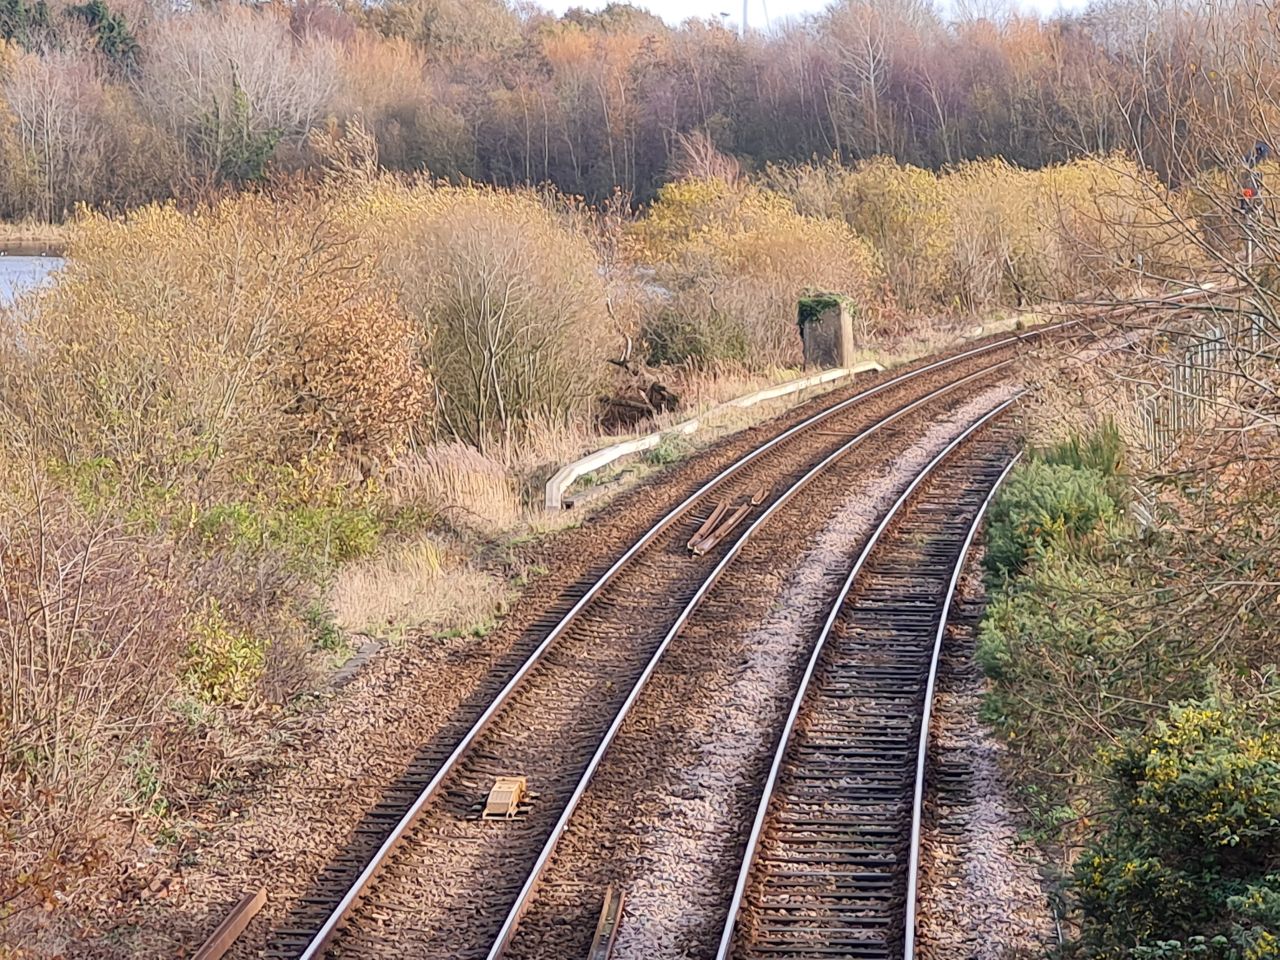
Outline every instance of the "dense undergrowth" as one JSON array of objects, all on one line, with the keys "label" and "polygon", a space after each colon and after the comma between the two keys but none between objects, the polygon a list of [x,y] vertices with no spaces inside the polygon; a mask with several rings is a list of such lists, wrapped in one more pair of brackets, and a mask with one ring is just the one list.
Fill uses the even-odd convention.
[{"label": "dense undergrowth", "polygon": [[993,595],[980,631],[978,657],[994,684],[983,709],[1001,735],[1037,818],[1040,839],[1066,852],[1065,888],[1076,933],[1062,949],[1063,956],[1112,960],[1200,957],[1239,960],[1277,956],[1280,927],[1280,736],[1274,677],[1276,581],[1266,545],[1277,507],[1274,489],[1259,475],[1221,474],[1209,482],[1167,484],[1159,493],[1156,523],[1144,529],[1126,508],[1139,480],[1126,474],[1122,444],[1112,427],[1088,437],[1038,452],[1015,471],[993,508],[986,562]]}]

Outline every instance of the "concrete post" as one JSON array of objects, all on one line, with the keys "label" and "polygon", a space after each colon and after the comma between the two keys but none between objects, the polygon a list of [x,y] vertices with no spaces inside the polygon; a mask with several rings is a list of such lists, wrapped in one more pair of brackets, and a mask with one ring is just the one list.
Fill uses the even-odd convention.
[{"label": "concrete post", "polygon": [[800,299],[798,307],[798,323],[802,341],[805,370],[813,367],[820,369],[850,367],[854,364],[855,346],[853,322],[856,305],[849,299],[839,295],[816,295]]}]

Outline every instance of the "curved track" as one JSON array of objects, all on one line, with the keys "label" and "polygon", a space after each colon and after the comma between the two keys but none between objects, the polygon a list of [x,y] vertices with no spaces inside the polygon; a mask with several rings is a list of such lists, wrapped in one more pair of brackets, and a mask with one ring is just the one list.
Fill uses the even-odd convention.
[{"label": "curved track", "polygon": [[[272,954],[300,957],[398,955],[468,957],[499,953],[519,915],[520,891],[530,889],[581,793],[577,786],[595,765],[664,650],[734,556],[775,511],[823,471],[899,419],[927,416],[927,404],[998,375],[1011,362],[1022,337],[1011,337],[908,372],[823,410],[742,457],[665,515],[583,591],[564,614],[547,618],[546,636],[446,757],[428,760],[410,802],[394,800],[371,817],[370,854],[350,856],[302,905],[303,916],[277,932]],[[528,775],[534,801],[524,817],[499,823],[472,819],[495,776]],[[686,545],[694,528],[723,502],[741,523],[699,554],[691,555]]]},{"label": "curved track", "polygon": [[[997,434],[977,439],[962,437],[920,474],[889,512],[855,564],[819,638],[798,691],[762,795],[719,946],[717,957],[843,957],[884,959],[913,956],[915,897],[928,728],[939,655],[951,601],[970,545],[990,498],[1013,464],[1009,441]],[[967,440],[963,457],[954,451]]]}]

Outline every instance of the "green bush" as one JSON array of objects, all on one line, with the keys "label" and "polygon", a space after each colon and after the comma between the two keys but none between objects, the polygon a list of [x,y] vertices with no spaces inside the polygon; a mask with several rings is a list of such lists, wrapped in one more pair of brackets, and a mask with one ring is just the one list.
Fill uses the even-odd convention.
[{"label": "green bush", "polygon": [[381,521],[375,508],[368,504],[347,502],[336,490],[331,502],[315,504],[274,504],[263,500],[239,501],[217,504],[197,514],[193,525],[207,543],[249,551],[272,550],[280,552],[294,570],[322,575],[345,561],[367,556],[377,547],[381,531]]},{"label": "green bush", "polygon": [[303,621],[311,634],[314,646],[321,650],[332,653],[342,650],[346,645],[346,639],[341,629],[336,622],[334,611],[319,603],[313,602],[303,610]]},{"label": "green bush", "polygon": [[1101,732],[1143,725],[1157,704],[1203,693],[1206,649],[1196,633],[1172,624],[1155,633],[1162,607],[1154,598],[1161,583],[1161,574],[1133,561],[1131,542],[1123,540],[1092,545],[1089,550],[1053,549],[993,597],[979,630],[976,657],[994,684],[983,705],[983,717],[1009,739],[1009,753],[1028,778],[1046,784],[1044,804],[1050,807],[1070,802],[1070,783],[1099,772],[1095,754]]},{"label": "green bush", "polygon": [[205,703],[216,704],[242,703],[250,699],[265,670],[267,641],[241,629],[228,620],[217,600],[212,598],[207,601],[204,611],[192,623],[192,640],[186,651],[182,680],[195,696]]},{"label": "green bush", "polygon": [[667,466],[681,460],[692,451],[693,445],[686,436],[678,433],[672,433],[662,438],[656,446],[645,452],[642,459],[647,463],[654,466]]},{"label": "green bush", "polygon": [[1175,707],[1147,733],[1128,737],[1112,762],[1112,811],[1107,827],[1078,860],[1075,880],[1081,919],[1078,954],[1099,960],[1205,957],[1217,960],[1255,960],[1280,956],[1280,742],[1280,727],[1273,696],[1264,695],[1238,705],[1220,696]]},{"label": "green bush", "polygon": [[1109,482],[1106,476],[1092,467],[1080,468],[1033,459],[1015,469],[992,508],[989,522],[986,566],[993,575],[1006,578],[1022,570],[1031,558],[1043,555],[1048,548],[1067,539],[1082,537],[1117,516],[1117,504],[1108,491]]}]

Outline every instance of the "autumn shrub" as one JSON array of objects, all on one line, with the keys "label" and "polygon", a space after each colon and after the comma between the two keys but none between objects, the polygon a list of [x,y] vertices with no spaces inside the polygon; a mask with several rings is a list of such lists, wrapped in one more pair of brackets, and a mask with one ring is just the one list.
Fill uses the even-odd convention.
[{"label": "autumn shrub", "polygon": [[0,812],[6,824],[0,838],[0,941],[13,942],[9,935],[35,908],[53,909],[116,857],[125,841],[110,821],[120,811],[134,808],[136,765],[168,723],[187,634],[183,585],[167,575],[172,550],[165,540],[133,530],[113,520],[90,517],[45,481],[12,477],[0,494]]},{"label": "autumn shrub", "polygon": [[670,363],[689,360],[701,364],[727,360],[750,364],[755,369],[799,363],[800,345],[796,330],[796,305],[801,296],[813,290],[844,294],[859,304],[863,335],[877,313],[876,294],[878,267],[874,254],[845,224],[829,217],[805,217],[788,198],[758,186],[713,179],[681,181],[666,185],[634,231],[637,257],[656,266],[658,280],[671,293],[645,331],[653,362]]},{"label": "autumn shrub", "polygon": [[839,218],[876,252],[897,302],[910,309],[928,309],[945,300],[948,280],[948,255],[953,227],[952,217],[942,180],[935,173],[881,156],[850,167],[831,162],[788,168],[772,168],[766,182],[792,200],[799,212],[805,216]]},{"label": "autumn shrub", "polygon": [[1204,261],[1196,242],[1194,220],[1188,216],[1185,200],[1164,186],[1154,174],[1123,157],[1084,158],[1037,171],[1037,221],[1042,224],[1042,254],[1045,258],[1045,293],[1058,297],[1074,297],[1091,290],[1110,289],[1133,282],[1137,270],[1162,278],[1183,278]]},{"label": "autumn shrub", "polygon": [[1122,157],[1085,158],[1036,170],[1021,170],[999,159],[968,161],[935,173],[881,157],[848,167],[831,161],[792,167],[770,167],[762,182],[793,200],[801,214],[841,218],[877,252],[897,302],[916,311],[958,308],[970,312],[1076,296],[1133,282],[1139,271],[1162,277],[1183,277],[1204,261],[1195,241],[1195,222],[1186,198],[1166,188],[1155,176]]},{"label": "autumn shrub", "polygon": [[322,186],[231,198],[185,211],[171,205],[147,207],[122,220],[86,214],[72,228],[71,258],[56,284],[25,297],[6,314],[0,353],[0,636],[6,662],[0,735],[6,743],[0,804],[18,826],[7,834],[0,900],[46,901],[83,883],[105,882],[98,865],[124,857],[135,837],[124,826],[179,809],[235,763],[218,729],[270,702],[284,703],[313,680],[333,626],[310,615],[340,568],[376,553],[394,516],[377,481],[417,432],[430,429],[425,332],[405,309],[375,262],[376,249],[347,223],[342,188]]},{"label": "autumn shrub", "polygon": [[1176,705],[1147,731],[1127,735],[1110,762],[1110,817],[1075,865],[1075,892],[1081,923],[1072,955],[1093,960],[1127,960],[1133,958],[1248,960],[1275,956],[1280,948],[1280,738],[1274,690],[1243,699],[1224,694]]},{"label": "autumn shrub", "polygon": [[413,192],[374,202],[398,205],[399,221],[383,225],[389,234],[384,266],[429,344],[426,354],[436,381],[441,430],[483,449],[518,437],[532,418],[546,416],[570,420],[588,414],[605,372],[604,359],[615,340],[606,324],[603,286],[594,252],[588,240],[533,193],[421,185]]},{"label": "autumn shrub", "polygon": [[1035,173],[1016,169],[1000,159],[966,162],[946,171],[941,179],[953,226],[949,236],[950,277],[945,286],[948,297],[968,312],[980,312],[993,307],[1026,304],[1045,292],[1048,267],[1041,261],[1041,226],[1036,219]]},{"label": "autumn shrub", "polygon": [[22,347],[7,344],[6,376],[0,388],[0,418],[30,425],[41,448],[66,463],[101,457],[114,461],[135,483],[219,482],[256,463],[292,463],[319,450],[332,449],[341,457],[376,465],[394,453],[427,411],[421,337],[348,231],[331,222],[323,197],[305,196],[277,201],[246,195],[184,213],[169,205],[145,208],[124,221],[87,215],[74,231],[70,262],[57,283],[25,303],[20,320]]}]

